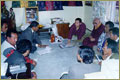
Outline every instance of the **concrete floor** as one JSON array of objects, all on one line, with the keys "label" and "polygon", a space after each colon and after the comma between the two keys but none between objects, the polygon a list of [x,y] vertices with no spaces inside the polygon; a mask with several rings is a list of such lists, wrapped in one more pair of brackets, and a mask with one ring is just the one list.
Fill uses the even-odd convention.
[{"label": "concrete floor", "polygon": [[[40,40],[42,41],[42,44],[46,44],[50,46],[49,47],[53,48],[52,49],[50,53],[42,54],[44,55],[38,55],[40,54],[39,52],[35,52],[35,53],[30,55],[31,58],[37,61],[37,65],[34,69],[37,74],[37,79],[59,79],[61,75],[63,72],[67,72],[70,66],[76,64],[77,62],[76,56],[78,49],[78,47],[76,46],[71,48],[67,48],[61,49],[59,46],[59,44],[51,44],[49,41],[49,39]],[[40,49],[39,47],[38,50],[42,50],[45,48]]]},{"label": "concrete floor", "polygon": [[[78,44],[75,46],[74,47],[61,49],[59,46],[59,44],[51,44],[49,40],[50,40],[50,35],[46,34],[40,34],[43,36],[40,36],[42,43],[43,44],[50,45],[48,46],[52,48],[51,52],[45,54],[39,55],[42,53],[41,50],[44,52],[44,48],[38,48],[38,49],[35,53],[30,55],[31,58],[37,61],[37,65],[34,69],[37,74],[37,79],[58,79],[60,78],[62,73],[64,72],[68,72],[70,66],[71,66],[78,63],[77,61],[77,57],[76,57],[78,49]],[[89,35],[90,34],[86,34],[84,37],[84,38]],[[72,42],[73,44],[77,42]],[[90,33],[88,30],[87,33]],[[65,41],[66,43],[66,40]]]}]

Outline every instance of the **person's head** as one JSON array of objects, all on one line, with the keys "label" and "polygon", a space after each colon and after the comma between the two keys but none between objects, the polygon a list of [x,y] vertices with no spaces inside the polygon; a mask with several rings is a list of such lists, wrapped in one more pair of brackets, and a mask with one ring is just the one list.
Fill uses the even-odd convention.
[{"label": "person's head", "polygon": [[35,15],[33,14],[31,14],[31,18],[35,18]]},{"label": "person's head", "polygon": [[24,57],[29,55],[30,51],[31,51],[32,45],[30,41],[26,39],[24,39],[17,42],[17,51],[23,55]]},{"label": "person's head", "polygon": [[95,27],[96,27],[101,24],[101,22],[99,18],[95,18],[93,21],[94,28]]},{"label": "person's head", "polygon": [[29,27],[33,29],[34,31],[38,31],[38,27],[39,23],[35,21],[32,21]]},{"label": "person's head", "polygon": [[10,8],[10,12],[14,11],[13,10],[13,8]]},{"label": "person's head", "polygon": [[81,46],[79,47],[80,49],[78,51],[77,57],[78,61],[82,62],[86,64],[90,64],[93,63],[94,55],[95,54],[93,50],[91,50],[93,49],[87,46]]},{"label": "person's head", "polygon": [[115,28],[110,29],[110,37],[112,40],[116,40],[119,36],[119,30],[116,26]]},{"label": "person's head", "polygon": [[75,26],[77,26],[77,27],[81,25],[82,21],[81,18],[76,18],[75,21]]},{"label": "person's head", "polygon": [[7,40],[11,45],[15,46],[18,39],[17,31],[12,29],[11,29],[7,31],[6,34]]},{"label": "person's head", "polygon": [[6,20],[2,20],[1,23],[1,31],[5,33],[7,32],[8,28],[7,21]]},{"label": "person's head", "polygon": [[105,23],[105,32],[108,33],[110,32],[108,31],[114,27],[114,23],[110,21],[109,21]]},{"label": "person's head", "polygon": [[118,47],[117,43],[113,40],[109,38],[108,38],[105,43],[103,49],[103,54],[109,56],[113,53],[118,53]]}]

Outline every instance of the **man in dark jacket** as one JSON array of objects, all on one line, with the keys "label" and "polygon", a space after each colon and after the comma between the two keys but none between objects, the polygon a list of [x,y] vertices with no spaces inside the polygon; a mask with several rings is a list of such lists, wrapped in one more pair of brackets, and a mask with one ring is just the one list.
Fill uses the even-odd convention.
[{"label": "man in dark jacket", "polygon": [[48,45],[43,45],[42,46],[41,41],[38,35],[37,30],[38,32],[38,27],[39,23],[35,21],[33,21],[27,29],[23,31],[19,37],[20,41],[21,39],[25,39],[29,40],[32,44],[32,48],[31,52],[32,54],[35,50],[36,52],[37,47],[46,47]]}]

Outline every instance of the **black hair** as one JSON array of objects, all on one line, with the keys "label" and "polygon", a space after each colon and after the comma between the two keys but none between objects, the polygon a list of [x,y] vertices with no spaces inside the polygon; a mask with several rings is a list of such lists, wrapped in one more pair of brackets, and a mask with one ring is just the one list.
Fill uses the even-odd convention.
[{"label": "black hair", "polygon": [[109,38],[106,40],[108,45],[107,44],[107,48],[110,48],[112,51],[112,53],[118,53],[118,46],[117,42]]},{"label": "black hair", "polygon": [[75,21],[78,20],[81,24],[82,20],[81,18],[80,18],[76,18]]},{"label": "black hair", "polygon": [[11,10],[13,10],[12,6],[10,9]]},{"label": "black hair", "polygon": [[11,37],[11,34],[14,33],[18,34],[18,32],[14,29],[8,29],[8,31],[6,33],[6,37]]},{"label": "black hair", "polygon": [[21,53],[22,54],[23,54],[28,50],[30,50],[31,52],[32,45],[30,41],[26,39],[25,39],[18,41],[16,45],[17,45],[17,51]]},{"label": "black hair", "polygon": [[32,27],[36,27],[40,24],[38,22],[34,21],[33,20],[29,27],[32,28]]},{"label": "black hair", "polygon": [[109,30],[110,31],[111,31],[113,35],[117,35],[119,38],[119,28],[115,27]]},{"label": "black hair", "polygon": [[114,27],[114,23],[112,21],[108,21],[104,24],[106,25],[110,25],[109,26],[110,29]]},{"label": "black hair", "polygon": [[3,19],[2,21],[1,19],[1,29],[5,23],[6,24],[7,24],[7,20]]},{"label": "black hair", "polygon": [[92,48],[87,46],[81,46],[78,48],[80,48],[78,52],[78,53],[83,60],[83,61],[85,64],[89,64],[93,63],[94,56],[95,54]]}]

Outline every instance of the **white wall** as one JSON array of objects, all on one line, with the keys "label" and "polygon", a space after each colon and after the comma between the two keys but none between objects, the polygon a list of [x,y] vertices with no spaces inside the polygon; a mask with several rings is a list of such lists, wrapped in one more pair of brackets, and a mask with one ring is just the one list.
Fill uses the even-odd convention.
[{"label": "white wall", "polygon": [[[16,25],[18,27],[23,24],[25,24],[26,19],[25,18],[25,8],[13,8],[14,14],[15,12]],[[9,11],[9,10],[12,6],[12,1],[7,1],[5,2],[7,10]]]},{"label": "white wall", "polygon": [[70,22],[70,24],[74,23],[75,19],[75,18],[79,17],[83,19],[84,22],[84,7],[63,7],[64,10],[50,11],[40,11],[39,14],[39,19],[40,23],[44,24],[49,23],[51,22],[51,18],[59,17],[64,19],[66,21]]},{"label": "white wall", "polygon": [[[79,6],[78,8],[78,6],[76,7],[64,6],[63,9],[65,10],[50,11],[39,11],[38,15],[39,13],[39,22],[40,24],[44,24],[51,23],[51,18],[59,17],[64,19],[66,21],[70,23],[71,26],[74,22],[75,18],[79,17],[83,20],[82,21],[86,23],[87,28],[92,29],[92,24],[91,26],[92,20],[92,7],[88,7],[84,5],[84,0],[83,2],[83,6]],[[25,20],[26,22],[25,17],[25,8],[14,8],[15,15],[16,17],[16,23],[18,28],[21,24],[25,24]],[[6,1],[7,8],[9,11],[9,9],[12,5],[12,1]]]},{"label": "white wall", "polygon": [[92,12],[93,8],[92,7],[86,6],[85,6],[84,10],[85,8],[84,13],[84,21],[88,29],[92,30],[93,28],[93,23],[92,25],[93,21],[93,15],[92,14],[93,10]]}]

